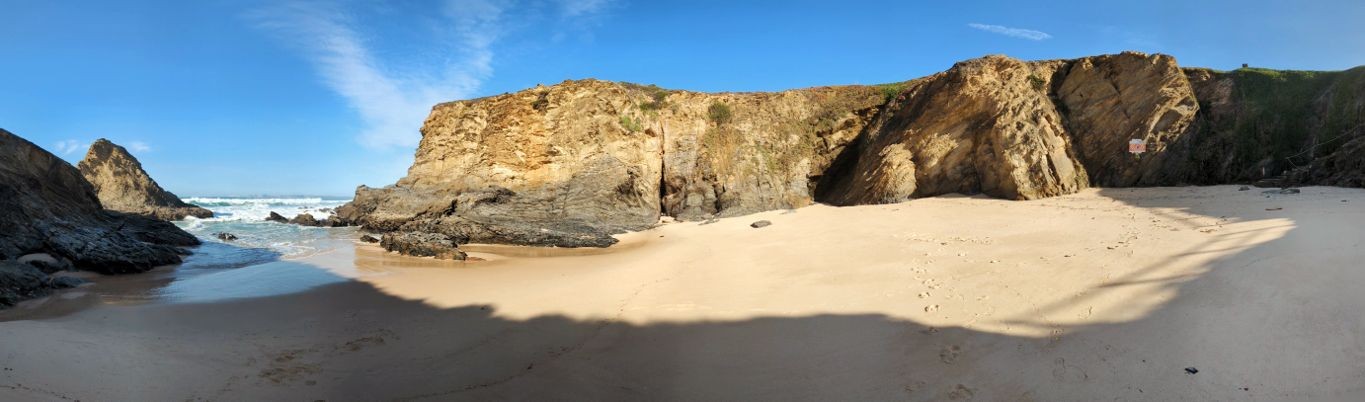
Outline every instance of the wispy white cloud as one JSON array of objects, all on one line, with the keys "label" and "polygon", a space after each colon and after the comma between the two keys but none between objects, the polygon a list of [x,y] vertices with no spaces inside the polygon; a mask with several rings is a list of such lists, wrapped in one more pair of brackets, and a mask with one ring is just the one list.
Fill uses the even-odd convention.
[{"label": "wispy white cloud", "polygon": [[604,11],[612,2],[612,0],[559,0],[562,15],[566,18],[573,18],[598,15]]},{"label": "wispy white cloud", "polygon": [[149,145],[144,142],[140,141],[133,141],[127,144],[127,148],[135,153],[144,153],[149,152],[153,149]]},{"label": "wispy white cloud", "polygon": [[485,0],[449,0],[440,12],[454,27],[443,40],[433,41],[446,47],[437,51],[450,56],[441,62],[426,64],[415,70],[400,72],[387,68],[373,56],[369,45],[355,29],[356,21],[337,4],[303,1],[286,2],[257,12],[253,16],[259,26],[277,34],[302,50],[330,88],[345,98],[350,106],[357,111],[365,125],[358,140],[369,147],[414,146],[420,138],[418,129],[432,106],[438,102],[471,97],[491,72],[492,53],[490,46],[498,35],[497,24],[503,10],[501,3]]},{"label": "wispy white cloud", "polygon": [[67,139],[65,140],[61,140],[54,144],[54,147],[58,154],[65,155],[72,155],[78,152],[85,151],[88,147],[89,141],[85,141],[72,139]]},{"label": "wispy white cloud", "polygon": [[[383,45],[357,31],[360,25],[342,5],[304,0],[295,0],[259,10],[251,15],[257,26],[276,34],[301,50],[318,71],[329,88],[341,95],[358,114],[365,126],[359,136],[359,141],[366,146],[377,148],[414,146],[420,138],[418,130],[433,104],[475,96],[483,82],[493,74],[494,46],[516,24],[506,24],[507,14],[522,5],[517,2],[492,0],[445,0],[431,13],[440,19],[438,37],[431,41],[437,46],[424,54],[436,55],[425,60],[389,60],[388,64],[375,57],[372,48]],[[553,0],[562,19],[580,20],[597,17],[610,5],[612,0]]]},{"label": "wispy white cloud", "polygon": [[966,25],[971,28],[1012,37],[1030,40],[1039,41],[1053,38],[1050,34],[1041,31],[995,25],[975,23],[970,23]]}]

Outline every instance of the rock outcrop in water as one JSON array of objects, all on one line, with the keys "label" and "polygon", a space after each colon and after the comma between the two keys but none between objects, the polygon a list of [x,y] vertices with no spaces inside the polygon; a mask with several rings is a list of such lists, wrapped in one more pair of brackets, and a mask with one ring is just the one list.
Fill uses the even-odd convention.
[{"label": "rock outcrop in water", "polygon": [[139,161],[124,148],[105,139],[99,139],[92,144],[84,159],[78,163],[78,170],[93,187],[102,205],[107,209],[165,220],[178,220],[190,216],[201,218],[212,217],[212,211],[186,203],[171,193],[160,187],[143,169]]},{"label": "rock outcrop in water", "polygon": [[[1033,199],[1072,193],[1089,186],[1138,186],[1248,182],[1288,173],[1308,183],[1361,186],[1363,161],[1361,69],[1338,73],[1282,74],[1262,81],[1263,70],[1214,71],[1180,68],[1171,56],[1132,53],[1029,63],[997,55],[961,62],[943,73],[898,84],[816,88],[770,93],[699,93],[593,80],[573,81],[498,96],[436,105],[423,127],[423,138],[407,176],[394,185],[381,188],[359,187],[353,201],[337,210],[338,219],[373,230],[438,233],[475,242],[565,246],[606,246],[615,242],[610,234],[650,227],[662,217],[695,220],[801,206],[814,202],[848,205],[892,202],[951,193],[981,194],[1010,199]],[[1146,139],[1149,151],[1137,158],[1126,151],[1130,139]]]},{"label": "rock outcrop in water", "polygon": [[[0,186],[0,261],[22,261],[43,262],[32,266],[65,266],[108,274],[142,272],[157,266],[178,263],[185,251],[179,247],[200,244],[196,238],[168,222],[104,209],[92,188],[77,169],[54,155],[7,131],[0,129]],[[31,282],[32,271],[13,267],[5,269],[0,287]],[[12,287],[2,291],[14,294],[35,294],[22,289]]]}]

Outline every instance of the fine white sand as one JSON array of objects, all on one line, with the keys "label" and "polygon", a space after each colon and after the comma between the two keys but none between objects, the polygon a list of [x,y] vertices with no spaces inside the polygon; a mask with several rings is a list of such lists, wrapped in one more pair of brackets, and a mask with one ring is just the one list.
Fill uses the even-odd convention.
[{"label": "fine white sand", "polygon": [[[869,400],[1365,400],[1365,250],[1365,190],[1307,187],[1301,194],[1270,196],[1229,186],[1191,188],[1097,189],[1070,196],[1025,202],[959,197],[924,199],[900,204],[838,208],[819,206],[733,218],[706,225],[688,221],[621,236],[622,243],[607,250],[554,250],[488,246],[468,246],[481,261],[461,263],[395,256],[369,245],[357,245],[299,260],[340,282],[289,295],[201,303],[101,304],[56,316],[0,323],[0,400],[401,400],[500,399]],[[774,224],[755,230],[748,224],[761,218]]]}]

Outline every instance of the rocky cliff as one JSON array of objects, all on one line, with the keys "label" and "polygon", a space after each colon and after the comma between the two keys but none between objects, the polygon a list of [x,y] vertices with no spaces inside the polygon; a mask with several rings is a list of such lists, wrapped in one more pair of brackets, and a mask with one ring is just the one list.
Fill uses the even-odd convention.
[{"label": "rocky cliff", "polygon": [[212,211],[186,203],[173,194],[160,187],[143,169],[139,161],[124,148],[105,139],[99,139],[92,144],[83,160],[78,163],[78,169],[83,176],[93,187],[102,205],[107,209],[165,220],[178,220],[190,216],[201,218],[212,217]]},{"label": "rocky cliff", "polygon": [[[604,246],[615,242],[609,234],[649,227],[662,215],[691,220],[802,206],[816,201],[842,205],[891,202],[950,193],[982,194],[1009,199],[1033,199],[1071,193],[1088,186],[1137,186],[1247,182],[1288,174],[1303,182],[1360,186],[1365,145],[1361,131],[1361,69],[1338,73],[1288,73],[1249,69],[1226,72],[1180,68],[1171,56],[1127,53],[1077,59],[1027,62],[996,55],[962,62],[942,73],[898,84],[816,88],[770,93],[700,93],[594,80],[572,81],[491,97],[436,105],[422,129],[423,138],[407,176],[391,187],[358,189],[355,200],[337,211],[340,219],[376,230],[440,233],[462,241],[565,246]],[[1146,139],[1149,151],[1139,158],[1126,152],[1129,139]]]},{"label": "rocky cliff", "polygon": [[1365,66],[1337,72],[1283,71],[1249,68],[1225,72],[1203,69],[1186,69],[1199,101],[1201,113],[1183,150],[1188,166],[1185,178],[1189,183],[1206,184],[1270,180],[1285,184],[1312,184],[1360,187],[1365,186]]},{"label": "rocky cliff", "polygon": [[4,295],[33,295],[42,285],[28,265],[41,266],[47,270],[74,268],[109,274],[142,272],[161,265],[179,263],[184,250],[178,247],[199,244],[195,237],[166,222],[104,209],[91,186],[73,166],[29,142],[7,131],[0,130],[0,187],[0,261],[6,264],[0,275],[0,299],[14,301]]},{"label": "rocky cliff", "polygon": [[707,94],[585,79],[487,98],[436,105],[422,130],[423,138],[407,176],[391,187],[357,189],[355,200],[337,211],[338,217],[374,229],[441,233],[475,242],[570,246],[605,246],[616,242],[609,234],[644,229],[657,222],[661,214],[690,219],[802,206],[812,202],[813,181],[861,131],[887,96],[875,87],[829,87],[773,93],[737,93]]}]

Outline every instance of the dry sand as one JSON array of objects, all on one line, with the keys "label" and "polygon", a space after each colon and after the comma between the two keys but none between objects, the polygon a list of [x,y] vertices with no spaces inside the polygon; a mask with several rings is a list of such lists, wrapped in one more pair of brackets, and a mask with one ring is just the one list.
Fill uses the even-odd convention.
[{"label": "dry sand", "polygon": [[[1307,187],[1302,194],[1269,196],[1228,186],[1194,188],[1100,189],[1047,200],[1020,202],[965,197],[924,199],[901,204],[839,208],[819,206],[726,219],[712,224],[678,223],[622,236],[622,244],[607,250],[555,250],[470,246],[483,261],[463,263],[393,256],[366,244],[294,261],[334,277],[336,283],[289,295],[210,302],[94,305],[55,316],[33,307],[34,319],[0,322],[0,400],[316,400],[582,399],[781,400],[1365,400],[1365,250],[1365,190]],[[773,222],[768,228],[749,228],[759,218]]]}]

